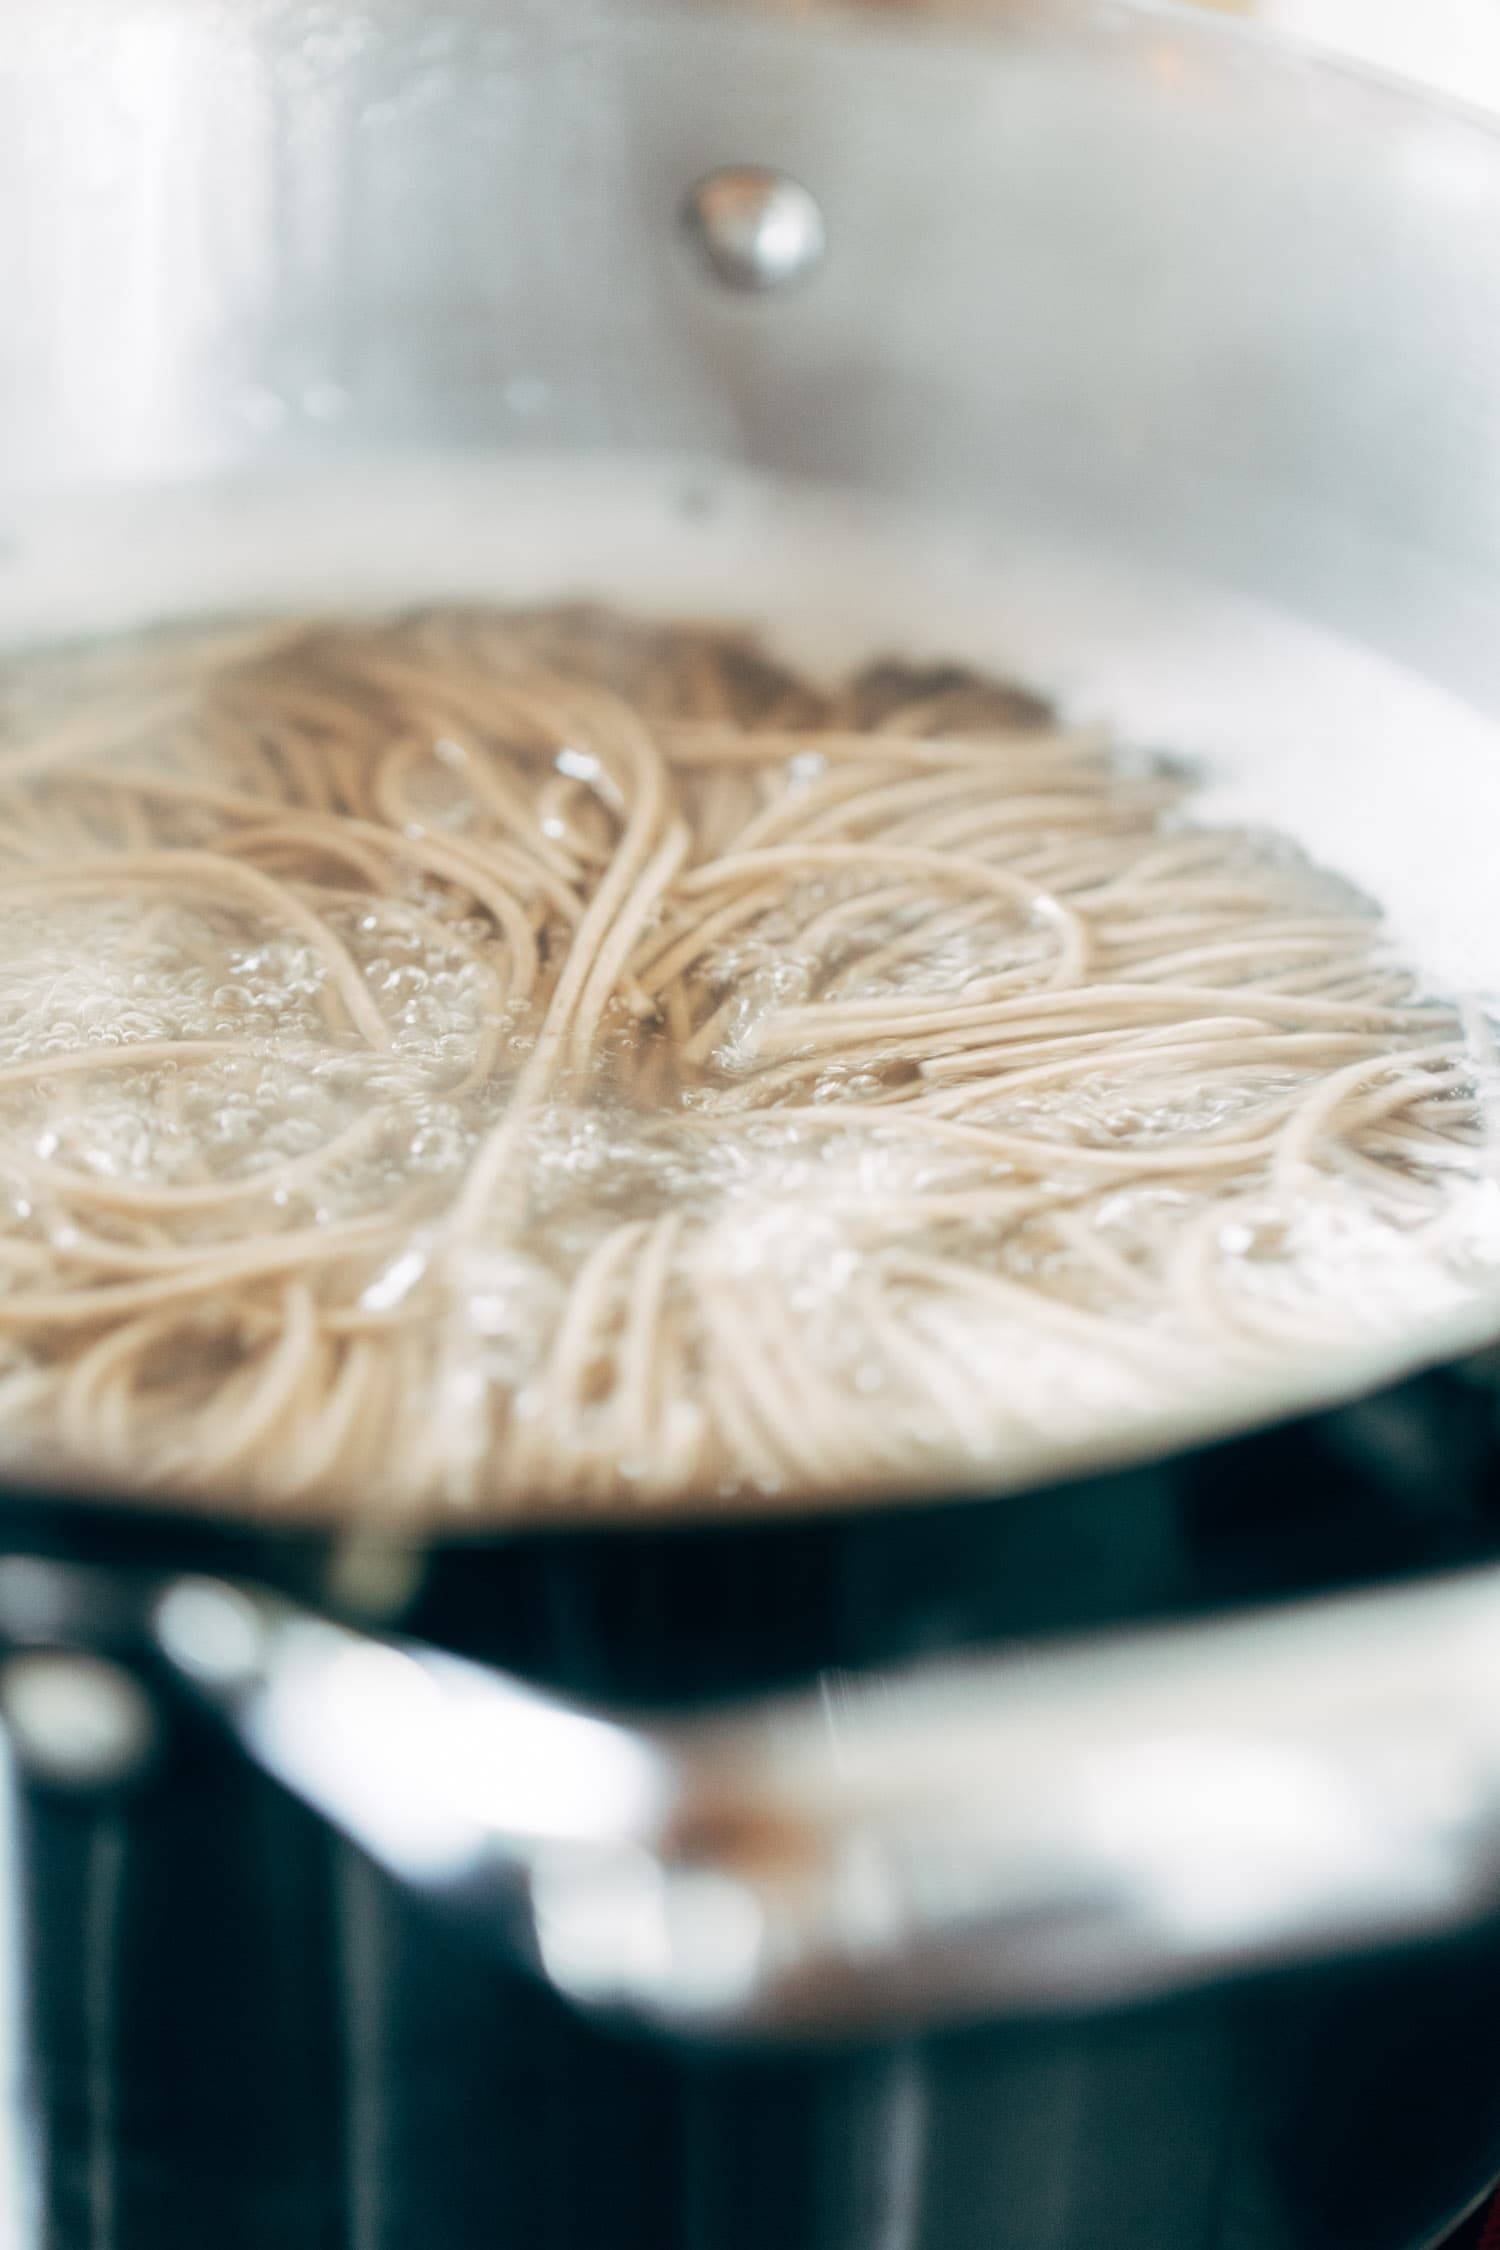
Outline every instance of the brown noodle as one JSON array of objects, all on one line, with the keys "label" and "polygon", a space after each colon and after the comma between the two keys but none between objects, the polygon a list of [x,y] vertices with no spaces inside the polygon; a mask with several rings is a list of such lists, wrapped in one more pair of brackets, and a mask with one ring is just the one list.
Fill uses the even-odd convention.
[{"label": "brown noodle", "polygon": [[1463,1190],[1481,1176],[1488,1030],[1428,1001],[1363,902],[1272,839],[1191,824],[1186,775],[1061,726],[1037,700],[955,668],[873,664],[828,691],[783,671],[743,636],[574,609],[520,614],[451,607],[387,621],[316,620],[157,635],[11,663],[0,759],[0,1423],[14,1452],[154,1488],[318,1509],[467,1507],[504,1520],[546,1504],[867,1489],[1081,1444],[1213,1385],[1228,1389],[1445,1304],[1461,1285]]}]

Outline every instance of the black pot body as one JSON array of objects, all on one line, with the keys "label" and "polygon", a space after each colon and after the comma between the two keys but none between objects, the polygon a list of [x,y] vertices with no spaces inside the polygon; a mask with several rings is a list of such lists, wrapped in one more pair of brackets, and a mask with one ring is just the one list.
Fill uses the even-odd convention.
[{"label": "black pot body", "polygon": [[[1115,2010],[906,2031],[858,2043],[726,2049],[631,2036],[579,2016],[358,1857],[154,1682],[165,1748],[135,1786],[88,1795],[21,1778],[22,2028],[14,2137],[45,2250],[171,2250],[212,2241],[228,2250],[599,2250],[886,2250],[1411,2250],[1438,2239],[1500,2171],[1500,2099],[1488,2061],[1500,1991],[1500,1935],[1480,1930],[1393,1956],[1299,1970]],[[779,1524],[530,1537],[433,1549],[390,1623],[589,1698],[686,1708],[840,1669],[1215,1610],[1307,1590],[1386,1581],[1492,1554],[1500,1521],[1492,1391],[1473,1367],[1421,1379],[1359,1406],[1146,1469],[1030,1497]],[[10,1508],[7,1546],[134,1569],[206,1564],[327,1602],[340,1569],[328,1542],[221,1534],[54,1501]]]}]

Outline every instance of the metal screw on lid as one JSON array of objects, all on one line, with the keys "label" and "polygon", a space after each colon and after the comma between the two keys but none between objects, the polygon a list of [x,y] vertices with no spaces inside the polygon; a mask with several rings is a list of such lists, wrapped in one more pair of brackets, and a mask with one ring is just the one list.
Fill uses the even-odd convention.
[{"label": "metal screw on lid", "polygon": [[135,1777],[148,1762],[156,1746],[157,1728],[151,1704],[135,1677],[117,1665],[90,1655],[34,1650],[11,1658],[0,1671],[0,1715],[22,1766],[35,1777],[58,1786],[82,1789],[108,1787]]},{"label": "metal screw on lid", "polygon": [[758,166],[730,166],[708,174],[690,190],[684,208],[684,223],[711,272],[728,287],[744,292],[769,292],[805,279],[819,264],[827,247],[823,214],[809,190],[784,173]]}]

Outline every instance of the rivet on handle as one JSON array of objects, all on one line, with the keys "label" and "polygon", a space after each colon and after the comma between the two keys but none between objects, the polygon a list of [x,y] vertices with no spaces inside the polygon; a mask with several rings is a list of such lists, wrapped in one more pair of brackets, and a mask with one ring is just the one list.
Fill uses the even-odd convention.
[{"label": "rivet on handle", "polygon": [[127,1670],[105,1659],[74,1651],[36,1650],[12,1656],[0,1671],[0,1712],[24,1769],[33,1776],[56,1787],[84,1790],[113,1787],[136,1777],[149,1764],[157,1743],[157,1723],[145,1691]]},{"label": "rivet on handle", "polygon": [[820,263],[826,251],[826,231],[822,212],[809,190],[787,174],[766,167],[743,165],[720,168],[699,180],[686,196],[683,223],[712,274],[727,287],[746,293],[779,290],[808,277]]}]

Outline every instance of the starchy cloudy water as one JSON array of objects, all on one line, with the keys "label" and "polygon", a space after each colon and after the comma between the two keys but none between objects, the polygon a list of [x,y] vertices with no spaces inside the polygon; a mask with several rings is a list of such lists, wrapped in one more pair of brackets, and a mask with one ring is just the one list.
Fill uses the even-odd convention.
[{"label": "starchy cloudy water", "polygon": [[1493,1300],[1500,1249],[1490,1137],[1494,1055],[1485,1009],[1412,961],[1363,891],[1271,828],[1217,816],[1194,761],[1127,748],[984,668],[907,651],[792,665],[780,639],[608,612],[444,601],[390,615],[294,614],[53,646],[10,660],[0,718],[0,1427],[12,1458],[248,1508],[431,1517],[762,1504],[1020,1478],[1248,1412],[1407,1349]]}]

